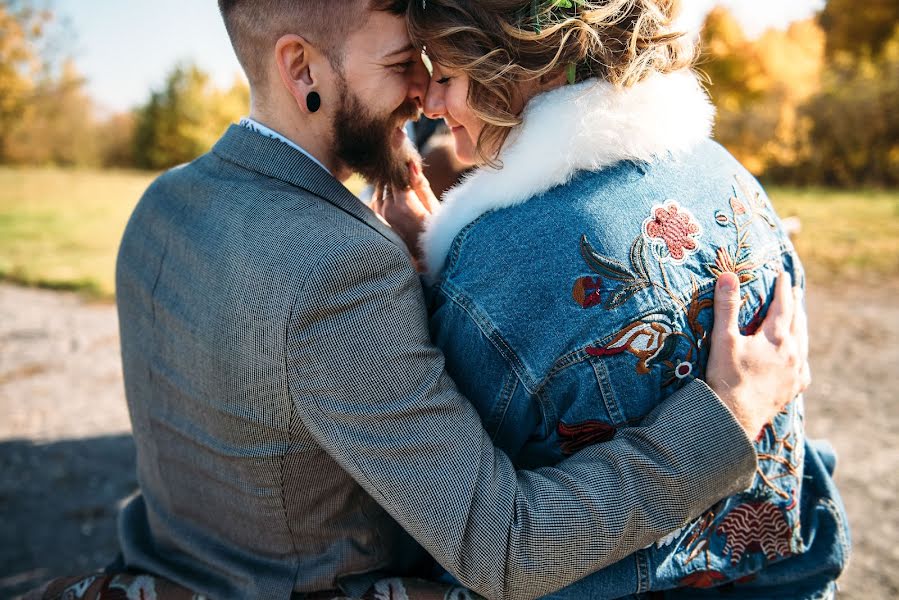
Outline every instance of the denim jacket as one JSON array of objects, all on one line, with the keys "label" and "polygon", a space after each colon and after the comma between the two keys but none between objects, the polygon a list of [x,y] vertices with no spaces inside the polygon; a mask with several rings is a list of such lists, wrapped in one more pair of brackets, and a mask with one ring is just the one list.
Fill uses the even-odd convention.
[{"label": "denim jacket", "polygon": [[[657,76],[624,91],[596,81],[558,89],[534,99],[500,157],[501,169],[482,168],[447,195],[441,211],[427,225],[422,241],[431,284],[431,334],[445,353],[449,372],[477,408],[489,433],[520,468],[552,466],[586,445],[612,439],[618,431],[636,423],[671,393],[703,374],[709,351],[713,290],[718,274],[731,271],[739,276],[743,301],[739,319],[745,334],[755,331],[765,315],[779,270],[785,269],[802,285],[803,269],[764,191],[748,171],[708,137],[713,111],[691,73]],[[552,596],[556,598],[616,598],[663,590],[692,597],[726,590],[737,597],[825,598],[845,563],[849,543],[845,512],[831,476],[833,456],[805,438],[801,396],[765,427],[755,442],[760,464],[752,487],[709,508],[705,515],[646,548]]]}]

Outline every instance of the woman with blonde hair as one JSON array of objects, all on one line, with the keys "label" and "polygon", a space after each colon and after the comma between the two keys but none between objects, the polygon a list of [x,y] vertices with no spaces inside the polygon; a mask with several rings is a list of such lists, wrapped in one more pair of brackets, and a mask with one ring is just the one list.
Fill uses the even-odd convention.
[{"label": "woman with blonde hair", "polygon": [[[708,356],[713,288],[722,276],[742,288],[741,328],[755,334],[774,294],[779,273],[786,271],[802,289],[802,266],[765,193],[752,176],[710,137],[715,112],[692,70],[696,45],[673,26],[677,2],[664,0],[412,0],[408,10],[409,33],[434,65],[424,112],[444,119],[452,133],[458,158],[478,167],[438,203],[414,165],[414,188],[384,194],[375,205],[419,254],[431,292],[431,331],[460,390],[474,402],[489,433],[520,468],[552,466],[586,445],[613,438],[617,430],[637,422],[668,395],[703,374]],[[724,591],[735,598],[822,598],[831,596],[848,554],[848,530],[842,503],[832,480],[833,454],[805,438],[800,396],[756,437],[759,466],[752,487],[720,502],[695,522],[550,597],[557,598],[615,598],[650,593],[673,598],[715,596]]]}]

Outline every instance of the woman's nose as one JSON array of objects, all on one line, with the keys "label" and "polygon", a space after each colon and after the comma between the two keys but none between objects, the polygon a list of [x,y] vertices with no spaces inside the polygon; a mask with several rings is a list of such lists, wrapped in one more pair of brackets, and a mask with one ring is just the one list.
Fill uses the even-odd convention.
[{"label": "woman's nose", "polygon": [[437,119],[441,118],[446,114],[444,96],[444,91],[443,86],[432,81],[428,87],[424,102],[424,114],[431,119]]}]

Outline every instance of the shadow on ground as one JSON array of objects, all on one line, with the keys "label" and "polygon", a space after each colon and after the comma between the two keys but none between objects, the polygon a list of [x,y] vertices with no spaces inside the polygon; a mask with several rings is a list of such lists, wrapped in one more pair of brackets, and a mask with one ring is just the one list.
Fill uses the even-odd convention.
[{"label": "shadow on ground", "polygon": [[[104,437],[37,443],[26,440],[0,441],[0,516],[0,578],[0,598],[10,598],[35,587],[47,578],[92,571],[113,561],[117,552],[116,517],[119,502],[137,488],[135,473],[135,448],[131,435],[113,435]],[[57,518],[47,518],[49,513]]]},{"label": "shadow on ground", "polygon": [[[49,577],[89,571],[109,563],[117,551],[115,515],[118,502],[136,489],[133,445],[121,377],[115,307],[85,303],[74,295],[18,288],[0,283],[0,599],[8,598]],[[849,567],[841,579],[841,600],[899,599],[899,570],[888,565],[899,565],[899,503],[895,502],[899,484],[899,368],[899,282],[892,280],[862,284],[840,281],[838,285],[809,287],[808,296],[813,384],[806,396],[808,436],[831,440],[839,456],[836,475],[852,527],[853,549]]]}]

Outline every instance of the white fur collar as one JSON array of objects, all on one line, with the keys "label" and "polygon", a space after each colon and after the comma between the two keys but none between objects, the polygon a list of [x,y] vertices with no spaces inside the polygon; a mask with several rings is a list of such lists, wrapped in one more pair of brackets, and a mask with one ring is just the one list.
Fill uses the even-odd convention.
[{"label": "white fur collar", "polygon": [[484,167],[473,172],[461,183],[446,193],[442,204],[426,225],[421,240],[429,280],[435,281],[439,276],[454,238],[467,225],[488,211],[517,205],[553,187],[567,182],[580,170],[599,170],[625,160],[649,162],[663,153],[686,151],[710,135],[714,116],[714,108],[692,72],[687,70],[667,75],[655,75],[630,88],[617,88],[605,82],[593,80],[552,90],[533,99],[525,109],[522,124],[511,135],[499,158],[504,166],[500,170]]}]

